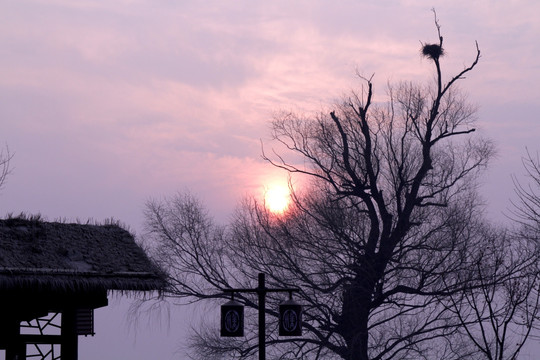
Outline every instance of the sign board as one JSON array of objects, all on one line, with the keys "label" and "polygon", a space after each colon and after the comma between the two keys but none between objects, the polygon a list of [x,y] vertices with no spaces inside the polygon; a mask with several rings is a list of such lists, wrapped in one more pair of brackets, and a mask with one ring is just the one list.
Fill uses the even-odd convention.
[{"label": "sign board", "polygon": [[279,305],[279,336],[302,336],[302,306],[294,301],[293,300],[289,300],[284,302]]},{"label": "sign board", "polygon": [[232,300],[221,306],[221,337],[240,337],[244,336],[244,306],[240,303],[236,301]]}]

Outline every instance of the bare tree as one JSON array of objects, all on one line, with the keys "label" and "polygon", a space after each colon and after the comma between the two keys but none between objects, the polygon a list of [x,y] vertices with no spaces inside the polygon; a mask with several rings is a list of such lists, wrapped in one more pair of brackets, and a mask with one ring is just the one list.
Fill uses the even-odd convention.
[{"label": "bare tree", "polygon": [[0,150],[0,189],[1,189],[6,179],[10,172],[10,160],[11,160],[13,156],[10,152],[8,147],[6,147],[6,150]]},{"label": "bare tree", "polygon": [[517,225],[516,229],[509,230],[499,229],[484,229],[486,240],[479,262],[471,271],[475,273],[482,286],[459,294],[459,299],[453,303],[453,310],[463,325],[461,330],[469,337],[472,346],[477,349],[483,358],[492,360],[517,359],[518,355],[535,328],[540,310],[539,234],[540,226],[540,161],[527,152],[527,157],[522,160],[529,182],[528,186],[524,186],[514,177],[514,183],[518,201],[514,201],[510,218]]},{"label": "bare tree", "polygon": [[529,338],[537,320],[540,309],[540,295],[538,291],[540,283],[538,264],[540,260],[536,243],[522,236],[503,229],[492,228],[483,229],[485,241],[477,263],[471,269],[480,285],[458,294],[453,299],[451,310],[459,320],[462,326],[460,330],[470,341],[470,346],[479,353],[479,358],[493,360],[516,359],[524,345]]},{"label": "bare tree", "polygon": [[[274,215],[256,200],[245,200],[228,228],[215,225],[200,203],[191,196],[180,194],[164,201],[149,202],[146,213],[149,235],[157,245],[153,253],[170,274],[169,296],[186,301],[224,298],[223,288],[255,287],[258,272],[267,273],[269,286],[302,288],[298,296],[304,305],[304,336],[290,340],[278,337],[270,328],[266,337],[272,357],[279,359],[454,359],[485,358],[484,346],[476,339],[500,308],[516,309],[523,305],[521,292],[531,290],[520,285],[520,266],[507,266],[509,253],[501,253],[493,244],[493,232],[482,218],[482,204],[476,193],[476,179],[486,166],[494,151],[491,142],[474,135],[475,109],[457,87],[457,83],[476,67],[480,57],[478,45],[472,63],[453,76],[444,78],[440,61],[445,52],[437,20],[438,43],[422,45],[422,53],[434,66],[435,82],[428,86],[405,82],[390,87],[387,102],[374,103],[372,78],[363,78],[362,91],[352,94],[328,112],[308,117],[286,112],[272,122],[272,138],[286,148],[284,152],[262,155],[269,163],[290,173],[307,176],[312,183],[293,194],[293,204],[285,215]],[[257,351],[255,329],[249,327],[246,338],[233,340],[222,339],[203,329],[195,337],[196,353],[201,358],[249,358]],[[267,316],[275,318],[279,296],[269,296]],[[256,299],[239,293],[236,298],[250,308],[257,308]],[[480,311],[475,296],[479,293],[485,295],[483,306],[498,303],[497,307]],[[501,288],[509,294],[509,308],[499,296]],[[506,338],[494,324],[495,339]]]},{"label": "bare tree", "polygon": [[522,236],[538,240],[540,232],[540,160],[537,153],[536,156],[527,151],[527,155],[523,160],[523,164],[527,177],[529,181],[528,185],[523,185],[514,177],[514,187],[518,200],[513,203],[513,209],[512,216],[513,220],[521,226]]}]

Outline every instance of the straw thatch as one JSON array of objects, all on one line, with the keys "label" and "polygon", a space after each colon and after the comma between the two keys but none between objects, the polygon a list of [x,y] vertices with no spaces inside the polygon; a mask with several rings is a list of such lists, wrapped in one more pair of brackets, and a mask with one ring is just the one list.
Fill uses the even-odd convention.
[{"label": "straw thatch", "polygon": [[83,292],[115,290],[130,291],[139,291],[162,290],[165,286],[165,278],[162,271],[152,262],[135,242],[131,234],[117,225],[90,225],[49,222],[28,218],[11,218],[0,221],[0,291],[20,290],[51,291],[79,291]]}]

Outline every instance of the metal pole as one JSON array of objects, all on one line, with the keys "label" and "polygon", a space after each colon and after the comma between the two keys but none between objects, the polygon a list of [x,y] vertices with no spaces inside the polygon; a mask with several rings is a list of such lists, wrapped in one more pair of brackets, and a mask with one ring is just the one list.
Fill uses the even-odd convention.
[{"label": "metal pole", "polygon": [[257,291],[258,295],[258,300],[259,332],[259,360],[266,360],[265,345],[265,299],[266,295],[265,280],[265,273],[258,273],[258,287]]}]

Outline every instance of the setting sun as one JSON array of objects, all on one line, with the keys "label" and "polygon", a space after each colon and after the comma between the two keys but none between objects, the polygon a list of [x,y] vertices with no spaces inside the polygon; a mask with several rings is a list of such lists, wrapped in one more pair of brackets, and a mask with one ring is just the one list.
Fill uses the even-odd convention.
[{"label": "setting sun", "polygon": [[288,207],[290,200],[290,192],[288,186],[278,185],[271,185],[265,189],[265,193],[264,198],[266,207],[273,213],[278,214],[283,213]]}]

